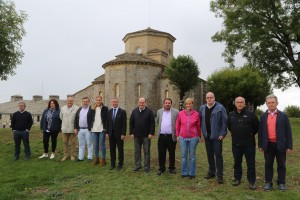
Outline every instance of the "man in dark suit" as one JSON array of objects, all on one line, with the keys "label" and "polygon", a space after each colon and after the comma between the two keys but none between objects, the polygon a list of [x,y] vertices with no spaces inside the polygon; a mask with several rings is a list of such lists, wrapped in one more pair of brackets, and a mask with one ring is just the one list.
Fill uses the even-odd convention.
[{"label": "man in dark suit", "polygon": [[112,101],[112,106],[113,108],[108,111],[107,127],[106,137],[109,138],[110,149],[111,165],[110,170],[112,170],[115,168],[116,158],[116,145],[118,149],[118,165],[117,170],[121,170],[123,168],[124,154],[124,139],[126,134],[127,122],[127,118],[126,111],[120,108],[119,105],[119,101],[117,98],[113,98]]},{"label": "man in dark suit", "polygon": [[273,163],[276,156],[278,177],[277,182],[279,191],[285,191],[286,189],[285,183],[286,175],[286,153],[291,153],[293,145],[291,128],[288,117],[282,112],[277,109],[278,101],[275,95],[271,94],[266,97],[266,103],[268,110],[261,116],[260,120],[260,124],[258,134],[258,146],[260,151],[264,152],[265,164],[265,180],[266,184],[264,188],[265,192],[273,189],[273,185],[272,181],[273,177]]}]

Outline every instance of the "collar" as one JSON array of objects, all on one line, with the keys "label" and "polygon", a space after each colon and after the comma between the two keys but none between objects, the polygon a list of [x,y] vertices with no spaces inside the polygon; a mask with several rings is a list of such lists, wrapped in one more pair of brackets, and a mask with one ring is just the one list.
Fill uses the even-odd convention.
[{"label": "collar", "polygon": [[269,114],[271,114],[271,116],[274,116],[274,114],[278,114],[278,109],[277,109],[273,112],[272,113],[269,109],[267,112]]},{"label": "collar", "polygon": [[211,106],[207,105],[209,104],[206,105],[209,109],[215,106],[216,102],[213,102],[215,103]]}]

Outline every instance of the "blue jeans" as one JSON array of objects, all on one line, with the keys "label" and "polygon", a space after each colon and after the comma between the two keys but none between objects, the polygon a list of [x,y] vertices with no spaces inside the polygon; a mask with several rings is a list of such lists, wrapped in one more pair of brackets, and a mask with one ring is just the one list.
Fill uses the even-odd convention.
[{"label": "blue jeans", "polygon": [[96,158],[99,158],[99,145],[100,145],[102,153],[102,159],[106,159],[106,151],[105,138],[106,134],[105,136],[105,131],[101,131],[103,132],[93,132],[94,148],[94,150]]},{"label": "blue jeans", "polygon": [[199,143],[199,139],[197,138],[192,138],[188,139],[184,138],[180,138],[180,145],[182,158],[181,165],[181,175],[185,176],[189,175],[190,176],[196,176],[196,159],[195,155],[197,144]]},{"label": "blue jeans", "polygon": [[18,160],[20,155],[20,149],[21,141],[23,141],[25,155],[26,159],[30,159],[30,154],[31,154],[30,150],[29,139],[29,132],[27,131],[17,131],[17,130],[13,132],[14,134],[15,150],[15,156],[14,154],[15,160]]}]

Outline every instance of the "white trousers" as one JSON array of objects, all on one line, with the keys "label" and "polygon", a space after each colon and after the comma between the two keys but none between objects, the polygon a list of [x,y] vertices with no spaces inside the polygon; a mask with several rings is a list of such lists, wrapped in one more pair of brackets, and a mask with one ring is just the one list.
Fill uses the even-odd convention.
[{"label": "white trousers", "polygon": [[84,159],[85,149],[85,145],[87,145],[88,153],[87,159],[92,159],[93,155],[93,150],[92,137],[91,132],[88,131],[88,129],[79,129],[78,135],[79,147],[79,153],[78,158],[79,160],[83,160]]}]

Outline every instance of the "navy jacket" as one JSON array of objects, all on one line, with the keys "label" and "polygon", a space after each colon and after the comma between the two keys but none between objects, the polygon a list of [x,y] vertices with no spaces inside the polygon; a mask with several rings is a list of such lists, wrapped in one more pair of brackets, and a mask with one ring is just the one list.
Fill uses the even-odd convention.
[{"label": "navy jacket", "polygon": [[141,112],[140,112],[138,107],[132,111],[130,118],[130,134],[134,134],[134,137],[140,138],[144,138],[148,137],[149,134],[154,135],[155,131],[155,121],[154,116],[152,110],[147,107]]},{"label": "navy jacket", "polygon": [[[59,110],[55,110],[52,116],[52,124],[49,131],[52,133],[57,133],[61,131],[61,126],[62,122],[60,118],[60,108]],[[47,120],[47,116],[48,108],[44,110],[40,123],[40,129],[44,132],[46,132],[48,124]]]},{"label": "navy jacket", "polygon": [[[292,149],[293,148],[292,135],[290,123],[288,118],[283,112],[279,111],[278,110],[276,121],[276,133],[277,149],[282,152],[284,152],[288,149]],[[258,134],[258,147],[263,149],[264,151],[267,149],[268,141],[268,128],[267,124],[268,114],[266,111],[261,117],[260,120],[260,124]]]},{"label": "navy jacket", "polygon": [[[117,136],[126,135],[127,125],[127,118],[126,111],[122,109],[119,107],[117,112],[116,114],[115,121],[113,121],[113,108],[108,111],[107,126],[106,134],[109,134],[110,137],[114,136],[112,135]],[[119,136],[118,138],[120,138]]]}]

